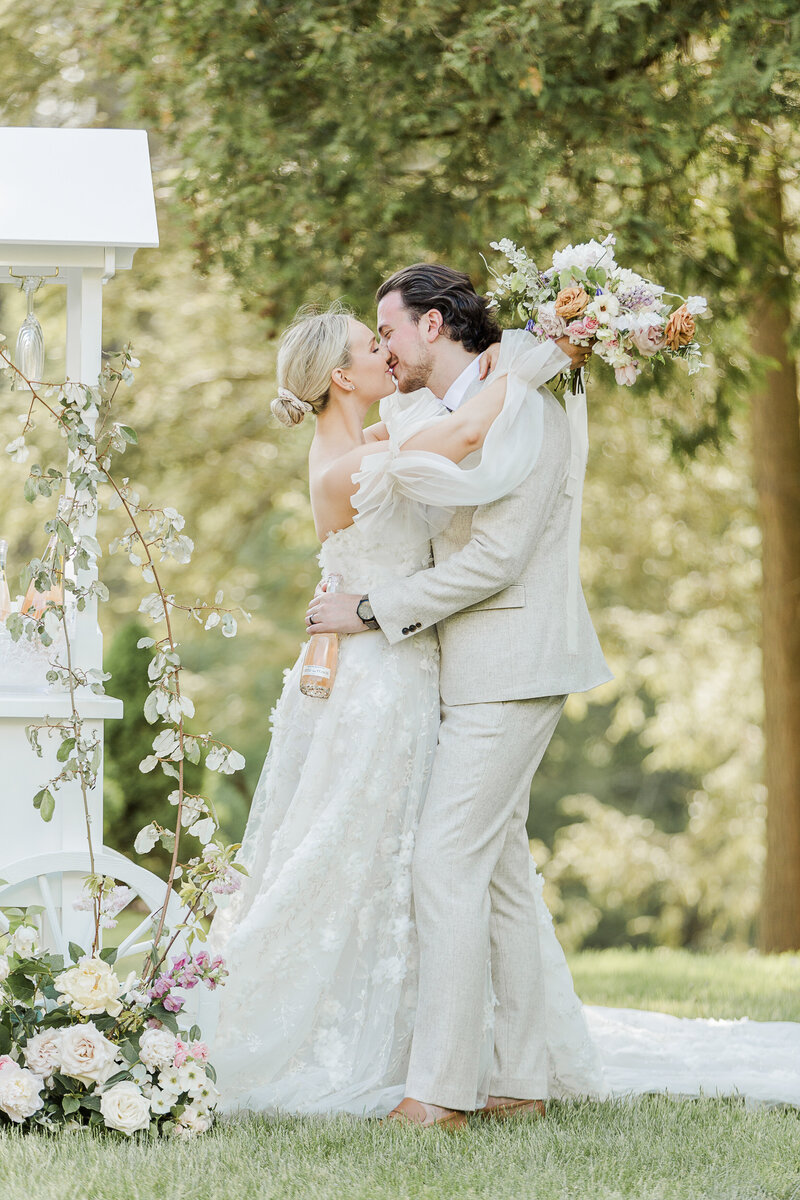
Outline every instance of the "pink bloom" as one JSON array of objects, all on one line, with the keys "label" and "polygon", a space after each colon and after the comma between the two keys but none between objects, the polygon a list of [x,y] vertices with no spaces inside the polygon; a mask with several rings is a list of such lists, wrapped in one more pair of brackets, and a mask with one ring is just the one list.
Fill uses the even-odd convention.
[{"label": "pink bloom", "polygon": [[176,1043],[176,1048],[173,1063],[174,1068],[181,1068],[190,1056],[190,1048],[188,1044],[183,1043],[179,1037]]},{"label": "pink bloom", "polygon": [[172,967],[173,972],[183,969],[186,965],[188,960],[187,955],[182,955],[182,956],[173,958]]},{"label": "pink bloom", "polygon": [[196,1041],[191,1044],[191,1050],[192,1056],[197,1062],[206,1063],[208,1059],[209,1051],[208,1045],[204,1042],[200,1041]]},{"label": "pink bloom", "polygon": [[615,375],[617,384],[627,386],[632,386],[640,372],[638,366],[634,361],[629,363],[615,368]]},{"label": "pink bloom", "polygon": [[567,325],[566,334],[572,338],[592,338],[599,326],[598,320],[593,317],[587,317],[580,320],[576,320]]},{"label": "pink bloom", "polygon": [[537,322],[544,330],[548,337],[556,339],[564,335],[566,330],[566,322],[555,312],[555,303],[551,301],[545,303],[540,306],[536,314]]},{"label": "pink bloom", "polygon": [[16,1066],[15,1060],[8,1055],[2,1055],[0,1058],[0,1070],[9,1065]]},{"label": "pink bloom", "polygon": [[146,1023],[149,1028],[161,1028],[163,1023],[155,1017],[150,1017]]},{"label": "pink bloom", "polygon": [[211,969],[215,970],[224,965],[224,957],[220,955],[214,958],[211,963]]},{"label": "pink bloom", "polygon": [[638,351],[645,356],[650,357],[665,347],[666,343],[663,330],[658,324],[642,329],[637,329],[631,335],[631,340]]},{"label": "pink bloom", "polygon": [[169,995],[163,999],[164,1008],[168,1011],[175,1013],[180,1012],[184,1003],[184,998]]},{"label": "pink bloom", "polygon": [[169,992],[173,982],[166,975],[160,975],[150,989],[148,993],[151,998],[160,998],[164,996]]},{"label": "pink bloom", "polygon": [[194,960],[196,966],[201,968],[207,965],[209,961],[209,956],[208,951],[202,950],[195,955]]}]

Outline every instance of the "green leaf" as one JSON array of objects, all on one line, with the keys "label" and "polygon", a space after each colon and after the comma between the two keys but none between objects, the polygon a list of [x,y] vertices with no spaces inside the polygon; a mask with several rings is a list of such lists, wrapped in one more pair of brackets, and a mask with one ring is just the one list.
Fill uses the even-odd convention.
[{"label": "green leaf", "polygon": [[99,950],[99,956],[102,960],[111,964],[115,963],[117,956],[119,950],[115,947],[107,947]]},{"label": "green leaf", "polygon": [[61,744],[57,752],[57,759],[60,763],[66,761],[76,744],[76,738],[66,738]]},{"label": "green leaf", "polygon": [[64,1113],[69,1114],[78,1110],[81,1106],[81,1100],[76,1094],[66,1094],[62,1101],[62,1109]]},{"label": "green leaf", "polygon": [[80,958],[84,956],[86,952],[77,944],[71,941],[70,941],[68,946],[70,955],[73,963],[77,963]]},{"label": "green leaf", "polygon": [[135,431],[130,427],[123,425],[119,425],[118,430],[126,441],[132,444],[138,444],[138,437]]},{"label": "green leaf", "polygon": [[12,1041],[11,1033],[7,1026],[1,1023],[0,1024],[0,1055],[8,1054],[10,1052]]},{"label": "green leaf", "polygon": [[42,818],[45,822],[49,822],[53,817],[55,809],[55,800],[51,793],[47,791],[41,803],[40,814]]}]

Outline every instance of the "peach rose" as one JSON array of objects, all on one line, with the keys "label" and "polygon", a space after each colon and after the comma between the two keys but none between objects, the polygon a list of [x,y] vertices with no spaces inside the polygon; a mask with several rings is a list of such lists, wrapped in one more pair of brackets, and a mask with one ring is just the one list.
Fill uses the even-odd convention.
[{"label": "peach rose", "polygon": [[583,287],[579,285],[565,288],[558,293],[555,302],[555,312],[566,321],[580,316],[584,311],[589,301],[588,295]]},{"label": "peach rose", "polygon": [[665,328],[664,335],[667,346],[674,351],[691,342],[695,334],[695,323],[694,318],[689,312],[685,304],[677,309],[670,317]]}]

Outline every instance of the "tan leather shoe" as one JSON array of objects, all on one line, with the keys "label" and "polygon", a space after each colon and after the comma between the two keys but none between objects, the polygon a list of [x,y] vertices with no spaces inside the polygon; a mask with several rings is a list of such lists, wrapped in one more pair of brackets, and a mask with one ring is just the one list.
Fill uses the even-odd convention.
[{"label": "tan leather shoe", "polygon": [[385,1121],[400,1121],[418,1125],[425,1128],[436,1127],[452,1130],[463,1128],[467,1122],[466,1112],[456,1110],[451,1110],[440,1106],[419,1101],[412,1098],[407,1097],[386,1116]]},{"label": "tan leather shoe", "polygon": [[544,1117],[546,1113],[545,1101],[538,1099],[530,1100],[489,1096],[484,1108],[475,1111],[477,1115],[486,1119],[505,1120],[518,1115],[523,1115]]}]

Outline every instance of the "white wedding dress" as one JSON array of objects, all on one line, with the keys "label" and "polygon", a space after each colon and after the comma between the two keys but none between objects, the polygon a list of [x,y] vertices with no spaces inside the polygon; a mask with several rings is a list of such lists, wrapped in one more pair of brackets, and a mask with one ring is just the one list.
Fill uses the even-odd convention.
[{"label": "white wedding dress", "polygon": [[[438,647],[434,631],[424,631],[392,647],[379,631],[341,637],[337,677],[329,700],[307,698],[298,689],[303,651],[286,678],[271,720],[272,736],[238,857],[250,873],[213,920],[208,941],[213,952],[223,954],[230,974],[221,990],[212,1058],[217,1071],[221,1113],[260,1112],[385,1114],[402,1098],[415,1012],[416,954],[410,872],[416,826],[436,745],[438,718]],[[679,1020],[662,1014],[581,1006],[542,894],[542,880],[530,862],[539,915],[551,1097],[598,1097],[656,1091],[687,1095],[741,1092],[754,1100],[800,1102],[800,1024]],[[542,430],[536,392],[524,389],[527,363],[522,341],[504,338],[505,357],[497,369],[510,371],[505,406],[488,434],[479,466],[467,471],[431,453],[399,452],[399,445],[413,433],[446,414],[430,391],[387,397],[380,409],[391,435],[386,453],[368,456],[358,481],[356,524],[328,536],[318,557],[322,573],[342,575],[341,591],[362,594],[384,581],[428,566],[430,534],[449,520],[448,505],[489,502],[519,484],[535,462]],[[492,996],[488,961],[483,1056],[487,1081],[492,1055]]]}]

